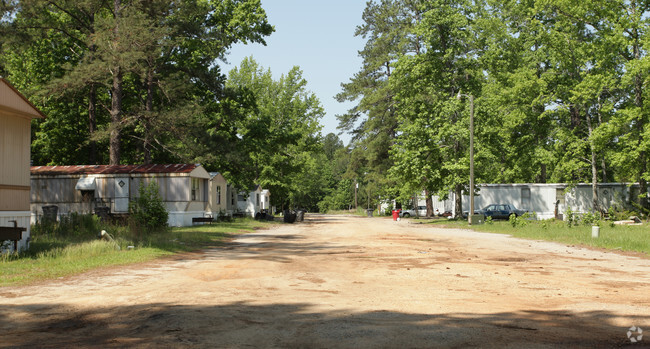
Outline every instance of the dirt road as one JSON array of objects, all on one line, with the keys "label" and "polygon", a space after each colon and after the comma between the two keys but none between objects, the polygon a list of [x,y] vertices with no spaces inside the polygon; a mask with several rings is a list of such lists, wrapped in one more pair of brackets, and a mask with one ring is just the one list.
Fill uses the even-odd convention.
[{"label": "dirt road", "polygon": [[[550,348],[563,347],[650,347],[650,260],[544,242],[518,240],[507,236],[434,228],[386,219],[312,215],[305,223],[279,226],[240,237],[225,247],[189,255],[178,259],[97,272],[26,287],[0,288],[0,347],[108,347],[269,348],[415,348],[448,347]],[[633,345],[626,334],[631,325],[647,329],[646,337]]]}]

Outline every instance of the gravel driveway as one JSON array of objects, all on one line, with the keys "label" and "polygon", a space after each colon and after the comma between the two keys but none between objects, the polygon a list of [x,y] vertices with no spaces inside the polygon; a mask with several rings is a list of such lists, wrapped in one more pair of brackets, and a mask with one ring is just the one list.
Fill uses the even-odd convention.
[{"label": "gravel driveway", "polygon": [[[223,247],[146,264],[102,270],[25,287],[0,287],[0,347],[106,347],[269,348],[420,348],[443,347],[547,348],[568,347],[650,347],[650,259],[543,242],[516,239],[508,236],[453,229],[442,229],[383,218],[308,215],[304,223],[279,226],[242,236]],[[647,329],[647,336],[634,345],[626,334],[632,325]]]}]

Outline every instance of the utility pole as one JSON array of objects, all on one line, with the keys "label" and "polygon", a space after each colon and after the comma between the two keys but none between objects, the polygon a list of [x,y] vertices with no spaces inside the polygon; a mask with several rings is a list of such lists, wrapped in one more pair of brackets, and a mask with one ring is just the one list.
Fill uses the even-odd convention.
[{"label": "utility pole", "polygon": [[474,159],[474,97],[470,94],[469,99],[470,97],[470,189],[469,187],[470,195],[470,204],[468,218],[470,226],[472,223],[472,217],[474,214]]}]

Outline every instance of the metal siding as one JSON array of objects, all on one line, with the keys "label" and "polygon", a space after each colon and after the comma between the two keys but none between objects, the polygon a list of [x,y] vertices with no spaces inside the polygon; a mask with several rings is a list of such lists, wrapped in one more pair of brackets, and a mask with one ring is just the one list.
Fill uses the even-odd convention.
[{"label": "metal siding", "polygon": [[190,202],[190,186],[191,184],[190,177],[170,177],[169,180],[169,193],[168,191],[169,199],[166,201],[179,202]]},{"label": "metal siding", "polygon": [[29,200],[30,190],[10,189],[0,189],[0,211],[29,211],[30,207],[30,198]]},{"label": "metal siding", "polygon": [[0,168],[0,184],[7,185],[26,186],[30,185],[29,171],[30,165],[30,120],[22,118],[4,115],[0,114],[0,164],[4,164]]}]

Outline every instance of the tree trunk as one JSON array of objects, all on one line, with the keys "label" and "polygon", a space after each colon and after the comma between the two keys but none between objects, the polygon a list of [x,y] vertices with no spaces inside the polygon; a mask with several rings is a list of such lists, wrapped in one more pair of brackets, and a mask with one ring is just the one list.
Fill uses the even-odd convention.
[{"label": "tree trunk", "polygon": [[594,148],[594,145],[592,137],[593,131],[593,127],[590,114],[586,112],[586,119],[588,131],[588,140],[591,156],[591,162],[592,184],[592,211],[595,213],[600,212],[597,187],[598,187],[598,172],[596,152]]},{"label": "tree trunk", "polygon": [[[643,135],[646,122],[645,117],[642,111],[637,120],[636,125],[638,132],[638,145],[642,150],[639,153],[638,165],[639,163],[639,173],[638,171],[640,191],[639,204],[643,210],[648,210],[648,200],[647,193],[648,189],[647,182],[644,177],[647,170],[647,159],[646,152],[642,149],[643,145]],[[635,104],[641,111],[644,109],[643,90],[643,76],[639,72],[635,77]],[[634,36],[635,40],[634,45],[634,54],[636,62],[641,60],[641,52],[639,34],[640,36],[638,29],[634,29]],[[637,4],[633,1],[632,6],[636,9]]]},{"label": "tree trunk", "polygon": [[89,136],[89,164],[97,164],[98,160],[97,153],[97,143],[93,138],[94,134],[97,130],[96,107],[96,86],[94,83],[90,83],[90,89],[88,95],[88,114]]},{"label": "tree trunk", "polygon": [[149,119],[153,112],[153,95],[154,75],[153,68],[149,68],[147,75],[147,95],[145,109],[145,114],[143,118],[143,127],[144,131],[143,139],[144,137],[143,146],[144,164],[151,164],[152,161],[151,156],[151,136]]},{"label": "tree trunk", "polygon": [[426,217],[432,217],[433,215],[433,201],[430,192],[427,190],[425,190],[425,194],[426,198],[425,197],[426,203]]},{"label": "tree trunk", "polygon": [[545,164],[540,164],[540,174],[538,178],[538,183],[546,183],[547,179],[547,165]]},{"label": "tree trunk", "polygon": [[111,118],[110,147],[110,165],[116,165],[120,163],[121,122],[122,108],[122,75],[119,67],[114,67],[113,84],[111,89],[112,101],[112,107],[110,112]]},{"label": "tree trunk", "polygon": [[463,212],[462,211],[462,186],[458,183],[455,187],[455,217],[453,218],[457,218],[462,217]]},{"label": "tree trunk", "polygon": [[[601,183],[607,183],[608,181],[607,174],[606,163],[604,155],[601,154],[601,164],[602,174]],[[601,109],[602,110],[601,94],[598,97],[597,113],[598,119],[598,124],[599,126],[603,124]]]},{"label": "tree trunk", "polygon": [[[111,93],[112,99],[110,115],[111,115],[110,149],[110,165],[118,165],[120,161],[121,123],[122,111],[123,78],[122,74],[121,67],[116,65],[112,67],[113,83],[112,82]],[[120,0],[114,0],[114,15],[115,23],[113,31],[114,31],[114,40],[118,41],[119,30],[120,8],[121,3]]]}]

